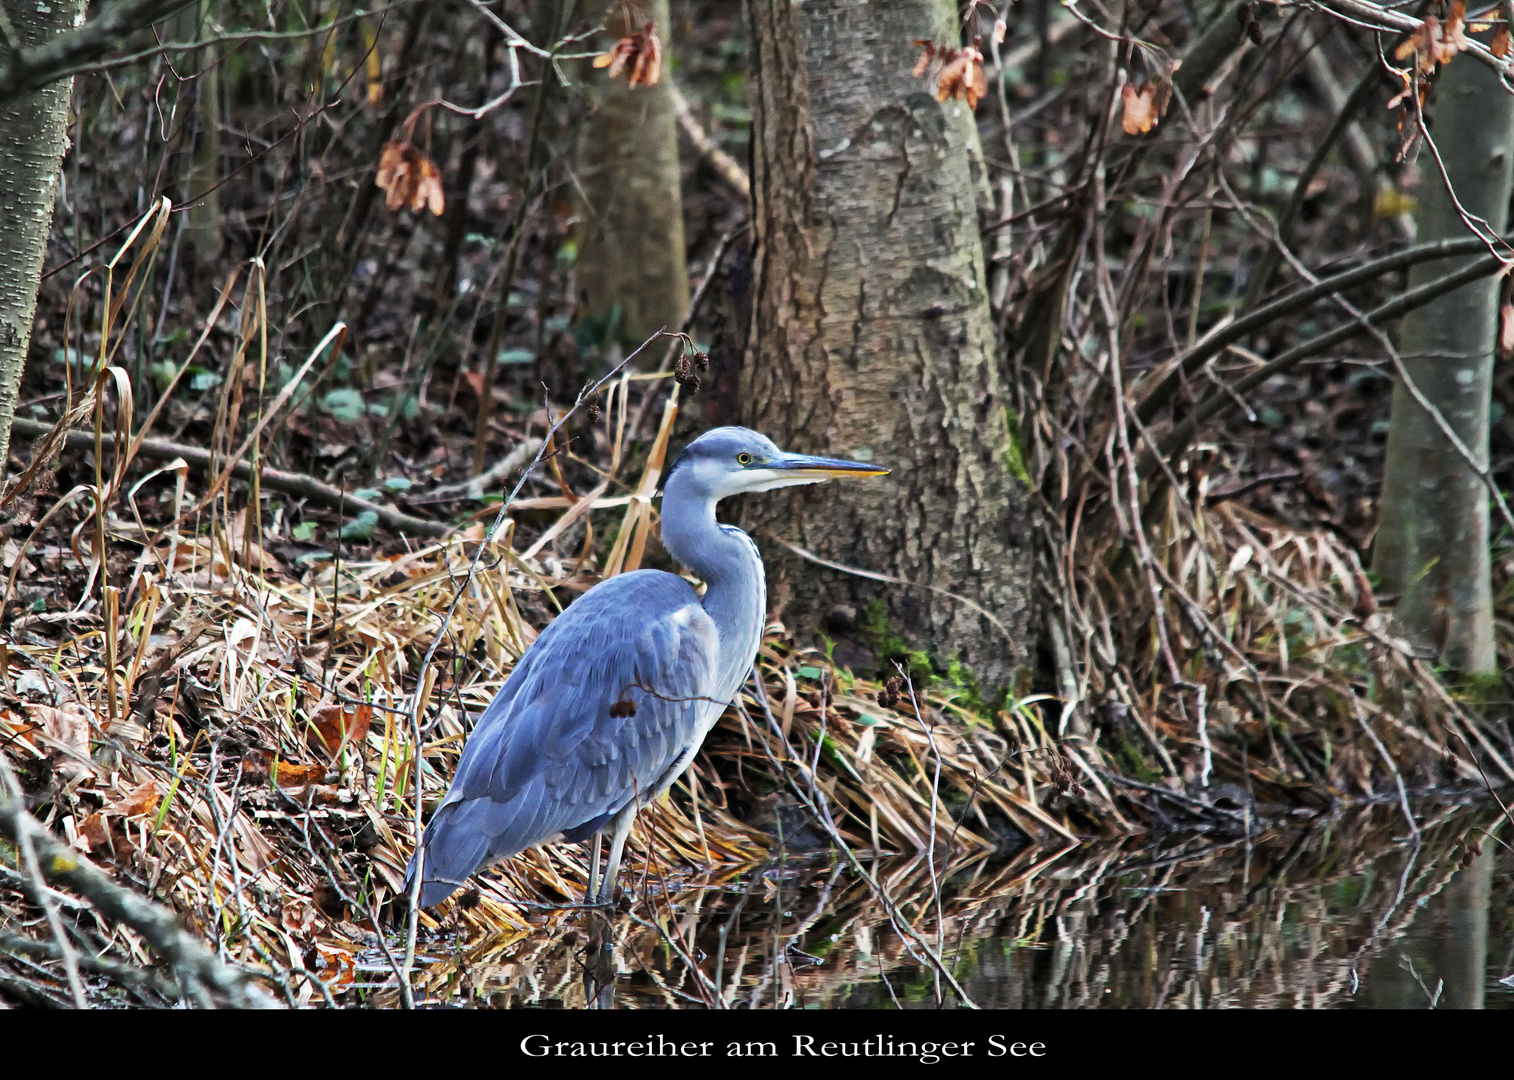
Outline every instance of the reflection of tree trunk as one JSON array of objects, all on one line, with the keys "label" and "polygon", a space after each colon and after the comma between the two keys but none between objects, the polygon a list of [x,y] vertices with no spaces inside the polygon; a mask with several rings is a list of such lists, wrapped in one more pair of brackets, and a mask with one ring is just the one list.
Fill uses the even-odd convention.
[{"label": "reflection of tree trunk", "polygon": [[[1488,490],[1400,380],[1394,391],[1374,567],[1387,591],[1401,595],[1395,614],[1405,633],[1418,645],[1433,648],[1447,665],[1472,674],[1496,672],[1490,582]],[[1413,382],[1436,407],[1483,468],[1487,466],[1492,373],[1499,281],[1489,278],[1462,287],[1405,317],[1400,336],[1404,363]],[[1514,143],[1514,96],[1502,87],[1498,74],[1466,56],[1445,65],[1437,86],[1433,134],[1456,197],[1468,213],[1483,218],[1495,233],[1504,232],[1511,189],[1511,147]],[[1429,152],[1422,153],[1423,199],[1418,216],[1421,241],[1430,242],[1469,233]],[[1411,287],[1436,279],[1476,256],[1422,264],[1410,273]]]},{"label": "reflection of tree trunk", "polygon": [[[741,509],[744,521],[829,558],[961,595],[988,611],[1019,640],[1025,625],[1029,545],[1025,484],[995,353],[970,161],[978,151],[973,115],[962,103],[937,104],[928,84],[911,77],[918,37],[956,43],[958,22],[950,0],[899,0],[870,6],[834,0],[751,0],[754,75],[753,172],[756,240],[753,322],[741,377],[743,419],[792,450],[879,461],[895,470],[887,479],[775,495]],[[831,606],[886,594],[895,628],[948,658],[959,654],[986,687],[1006,686],[1018,661],[1004,635],[977,610],[932,589],[878,587],[767,548],[774,596],[792,630],[811,631]]]},{"label": "reflection of tree trunk", "polygon": [[[601,72],[591,77],[602,84],[598,107],[585,124],[578,155],[581,227],[577,279],[587,298],[587,314],[604,317],[619,305],[619,337],[637,344],[660,329],[678,330],[683,323],[689,300],[675,113],[664,54],[663,79],[657,85],[631,87],[623,80],[606,80]],[[655,0],[647,5],[665,49],[669,46],[670,22],[668,0]],[[612,34],[625,32],[618,12],[609,22]]]},{"label": "reflection of tree trunk", "polygon": [[[61,159],[67,145],[66,122],[73,79],[64,79],[35,92],[0,96],[0,477],[5,473],[10,429],[29,344],[43,259],[54,210]],[[39,46],[72,27],[83,6],[80,0],[44,4],[10,0],[0,0],[20,48]]]},{"label": "reflection of tree trunk", "polygon": [[[221,118],[219,77],[220,67],[213,52],[206,48],[179,61],[198,74],[192,85],[194,100],[194,121],[191,127],[192,148],[187,160],[183,177],[183,198],[195,200],[190,206],[187,236],[201,264],[218,257],[223,245],[222,221],[219,209],[219,193],[214,189],[219,179],[219,133]],[[208,36],[207,28],[212,0],[203,0],[200,5],[190,7],[180,14],[178,21],[182,41]]]},{"label": "reflection of tree trunk", "polygon": [[1448,934],[1432,957],[1437,977],[1446,980],[1441,1007],[1459,1009],[1480,1009],[1484,1007],[1488,945],[1489,916],[1496,845],[1484,837],[1482,854],[1474,858],[1470,867],[1460,870],[1445,891],[1449,920]]}]

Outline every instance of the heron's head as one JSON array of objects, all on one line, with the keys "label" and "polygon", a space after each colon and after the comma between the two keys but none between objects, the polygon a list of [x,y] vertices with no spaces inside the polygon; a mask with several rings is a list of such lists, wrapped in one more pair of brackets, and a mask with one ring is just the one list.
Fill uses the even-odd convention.
[{"label": "heron's head", "polygon": [[867,477],[887,474],[889,470],[869,463],[825,458],[784,452],[765,436],[746,428],[731,426],[708,431],[688,445],[675,460],[667,475],[665,488],[676,486],[717,500],[748,492],[759,492],[787,486],[816,483],[838,477]]}]

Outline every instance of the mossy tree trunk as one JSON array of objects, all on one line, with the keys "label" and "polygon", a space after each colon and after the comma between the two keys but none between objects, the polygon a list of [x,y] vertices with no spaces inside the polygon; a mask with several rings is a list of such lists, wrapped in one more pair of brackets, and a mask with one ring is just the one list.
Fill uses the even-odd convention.
[{"label": "mossy tree trunk", "polygon": [[[30,340],[42,265],[58,191],[61,160],[67,146],[66,124],[73,79],[64,79],[33,92],[9,94],[0,99],[0,476],[8,456],[10,430]],[[73,28],[83,9],[80,0],[40,4],[24,0],[0,0],[7,19],[6,37],[13,32],[19,40],[3,42],[10,48],[36,47]]]},{"label": "mossy tree trunk", "polygon": [[[663,79],[653,86],[629,86],[623,79],[607,80],[601,71],[588,77],[599,85],[596,107],[584,126],[577,156],[580,225],[577,280],[585,295],[587,315],[606,319],[619,307],[618,337],[635,345],[664,327],[673,332],[681,328],[690,300],[683,222],[675,109],[667,77],[671,27],[668,0],[652,0],[644,9],[653,18],[664,47]],[[609,13],[609,32],[618,36],[628,32],[623,20],[624,8],[617,7]]]},{"label": "mossy tree trunk", "polygon": [[[754,93],[752,162],[756,243],[752,324],[740,378],[742,420],[792,450],[880,462],[894,469],[886,479],[772,494],[741,508],[769,559],[770,593],[786,624],[804,638],[833,610],[864,612],[875,597],[886,600],[890,631],[933,654],[938,668],[961,660],[985,690],[1005,687],[1023,661],[1030,557],[1026,483],[996,356],[979,228],[974,162],[980,155],[973,115],[963,103],[937,103],[927,82],[911,77],[919,37],[956,45],[959,24],[952,0],[894,0],[886,5],[837,0],[750,0]],[[898,577],[913,586],[886,585],[815,565],[766,540],[767,531],[826,559]]]},{"label": "mossy tree trunk", "polygon": [[[1401,380],[1394,390],[1374,566],[1386,591],[1400,595],[1394,614],[1403,632],[1418,646],[1434,650],[1444,664],[1467,674],[1492,674],[1496,672],[1490,572],[1488,488]],[[1481,468],[1487,469],[1494,343],[1497,332],[1499,281],[1490,277],[1455,290],[1404,318],[1400,346],[1405,368],[1415,385],[1443,416]],[[1445,65],[1436,91],[1432,133],[1457,200],[1497,234],[1506,229],[1514,163],[1514,97],[1501,84],[1497,74],[1468,56]],[[1421,153],[1422,199],[1417,216],[1419,239],[1425,243],[1470,234],[1431,154]],[[1419,265],[1410,274],[1410,287],[1438,278],[1475,256]]]}]

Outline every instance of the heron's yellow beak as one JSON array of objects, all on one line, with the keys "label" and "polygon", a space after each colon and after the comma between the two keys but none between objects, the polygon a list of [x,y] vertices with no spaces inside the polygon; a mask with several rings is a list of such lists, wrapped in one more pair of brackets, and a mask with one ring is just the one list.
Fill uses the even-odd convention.
[{"label": "heron's yellow beak", "polygon": [[762,463],[762,468],[770,469],[797,479],[801,477],[818,480],[845,477],[864,477],[887,475],[891,470],[875,464],[786,453],[782,458]]}]

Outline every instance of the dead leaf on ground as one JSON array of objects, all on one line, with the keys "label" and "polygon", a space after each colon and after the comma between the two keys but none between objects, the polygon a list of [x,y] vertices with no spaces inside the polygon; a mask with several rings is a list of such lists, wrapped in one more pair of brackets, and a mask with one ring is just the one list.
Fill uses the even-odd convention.
[{"label": "dead leaf on ground", "polygon": [[24,705],[25,714],[33,727],[22,735],[29,742],[40,749],[60,752],[58,772],[67,781],[94,774],[96,770],[90,758],[90,728],[88,718],[83,709],[76,704],[68,703],[60,708],[37,704]]},{"label": "dead leaf on ground", "polygon": [[293,897],[283,904],[280,921],[283,928],[291,933],[308,934],[314,926],[316,913],[314,906],[302,897]]},{"label": "dead leaf on ground", "polygon": [[247,536],[247,509],[243,508],[231,516],[228,523],[227,535],[229,548],[232,558],[243,568],[256,571],[260,568],[265,571],[282,572],[284,567],[277,558],[262,549],[255,539]]},{"label": "dead leaf on ground", "polygon": [[149,779],[118,799],[104,806],[101,812],[111,816],[130,818],[142,817],[152,813],[157,809],[161,794],[155,781]]},{"label": "dead leaf on ground", "polygon": [[339,703],[320,706],[311,717],[307,731],[307,742],[313,746],[320,746],[334,756],[342,746],[345,738],[346,745],[358,745],[368,737],[373,711],[372,705],[364,704],[350,707]]},{"label": "dead leaf on ground", "polygon": [[383,147],[375,185],[387,193],[385,208],[394,211],[407,204],[412,210],[429,209],[433,215],[439,216],[444,212],[445,202],[440,173],[435,164],[408,142],[388,141]]},{"label": "dead leaf on ground", "polygon": [[608,68],[608,76],[615,79],[625,73],[629,87],[657,85],[661,77],[662,47],[655,28],[655,23],[648,22],[645,26],[619,39],[612,48],[594,59],[594,68]]},{"label": "dead leaf on ground", "polygon": [[161,796],[157,784],[152,780],[148,780],[90,815],[78,826],[77,833],[79,841],[77,845],[92,853],[101,850],[114,850],[123,845],[131,848],[131,833],[122,825],[125,820],[145,818],[157,809]]}]

